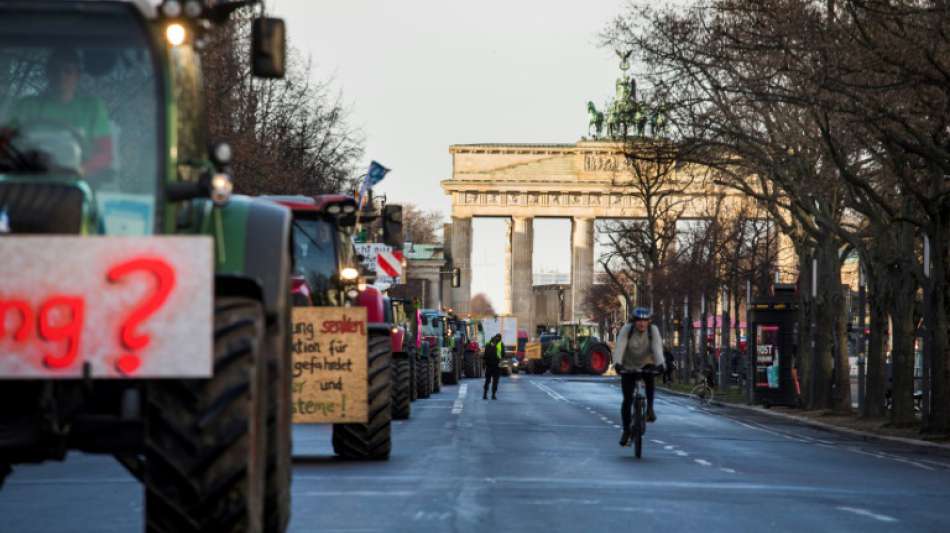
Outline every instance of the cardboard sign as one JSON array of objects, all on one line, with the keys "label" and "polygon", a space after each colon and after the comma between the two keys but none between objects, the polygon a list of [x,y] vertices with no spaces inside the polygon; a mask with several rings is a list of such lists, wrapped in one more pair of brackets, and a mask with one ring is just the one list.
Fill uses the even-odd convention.
[{"label": "cardboard sign", "polygon": [[292,410],[294,423],[368,423],[368,393],[367,376],[368,346],[366,309],[362,307],[298,307],[293,309],[293,401]]},{"label": "cardboard sign", "polygon": [[540,360],[542,357],[541,342],[527,342],[525,346],[525,360]]},{"label": "cardboard sign", "polygon": [[79,378],[87,374],[94,378],[210,377],[212,373],[213,347],[213,240],[209,237],[77,237],[4,236],[0,241],[0,378]]}]

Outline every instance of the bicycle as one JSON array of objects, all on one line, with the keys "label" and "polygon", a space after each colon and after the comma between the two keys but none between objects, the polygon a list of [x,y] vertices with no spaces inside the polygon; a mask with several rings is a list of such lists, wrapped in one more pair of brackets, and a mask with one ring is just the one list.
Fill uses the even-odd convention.
[{"label": "bicycle", "polygon": [[710,378],[705,372],[697,372],[700,378],[700,383],[695,386],[690,392],[690,396],[695,398],[701,402],[704,406],[709,406],[714,399],[715,393],[713,388],[710,383]]},{"label": "bicycle", "polygon": [[[646,419],[647,399],[645,382],[641,376],[636,382],[633,399],[633,415],[631,419],[630,433],[632,441],[634,445],[635,457],[639,459],[642,457],[643,434],[644,436],[647,424]],[[655,376],[663,373],[652,365],[648,365],[641,370],[640,375],[650,373]]]}]

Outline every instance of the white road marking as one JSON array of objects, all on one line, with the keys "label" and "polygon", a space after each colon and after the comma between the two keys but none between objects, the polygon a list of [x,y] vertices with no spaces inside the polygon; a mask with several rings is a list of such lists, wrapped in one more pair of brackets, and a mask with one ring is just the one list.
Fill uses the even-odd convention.
[{"label": "white road marking", "polygon": [[560,401],[567,401],[567,399],[552,389],[536,381],[530,382],[550,397],[555,400]]},{"label": "white road marking", "polygon": [[613,427],[617,429],[621,429],[621,426],[616,424],[614,424]]},{"label": "white road marking", "polygon": [[875,513],[864,509],[840,506],[836,509],[843,511],[874,519],[882,522],[893,523],[899,521],[896,518],[881,514]]},{"label": "white road marking", "polygon": [[665,448],[663,449],[668,450],[674,450],[675,448],[675,446],[673,445],[667,445],[663,447]]},{"label": "white road marking", "polygon": [[708,467],[713,465],[712,464],[712,463],[702,459],[694,459],[694,462],[702,466]]},{"label": "white road marking", "polygon": [[665,443],[664,441],[653,439],[650,440],[655,443],[660,445],[664,445]]},{"label": "white road marking", "polygon": [[467,395],[467,390],[468,384],[463,384],[459,386],[458,396],[453,405],[452,414],[457,415],[461,414],[464,408],[464,401]]},{"label": "white road marking", "polygon": [[732,474],[734,474],[737,472],[733,469],[729,468],[720,468],[721,471]]},{"label": "white road marking", "polygon": [[687,457],[690,455],[686,452],[681,450],[675,450],[674,453],[678,456],[683,457]]},{"label": "white road marking", "polygon": [[303,493],[303,496],[322,497],[372,497],[403,496],[405,497],[412,496],[416,493],[409,491],[309,491]]}]

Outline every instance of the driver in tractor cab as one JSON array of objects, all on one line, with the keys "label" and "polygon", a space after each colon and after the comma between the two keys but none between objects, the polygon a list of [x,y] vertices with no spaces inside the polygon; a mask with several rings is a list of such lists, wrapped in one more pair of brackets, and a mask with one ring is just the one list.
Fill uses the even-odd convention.
[{"label": "driver in tractor cab", "polygon": [[94,175],[106,170],[111,166],[113,152],[110,123],[104,102],[98,97],[80,94],[77,87],[82,73],[80,56],[76,50],[60,48],[52,51],[45,63],[46,90],[41,93],[23,98],[15,103],[5,124],[0,125],[0,144],[14,135],[18,129],[34,124],[45,124],[66,129],[78,137],[82,154],[81,171],[84,176]]},{"label": "driver in tractor cab", "polygon": [[631,422],[631,408],[633,404],[633,396],[637,381],[642,378],[646,386],[647,403],[648,405],[646,419],[650,423],[657,419],[654,411],[655,375],[644,371],[646,367],[653,366],[661,369],[664,365],[663,342],[658,328],[651,323],[652,314],[649,309],[638,307],[633,312],[631,319],[619,332],[613,355],[614,368],[621,376],[623,398],[621,412],[623,423],[623,432],[620,442],[621,446],[626,446],[631,436],[630,430]]}]

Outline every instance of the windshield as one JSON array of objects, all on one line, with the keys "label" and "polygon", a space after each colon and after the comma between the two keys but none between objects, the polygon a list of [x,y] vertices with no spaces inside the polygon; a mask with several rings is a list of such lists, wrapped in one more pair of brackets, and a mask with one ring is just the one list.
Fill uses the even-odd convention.
[{"label": "windshield", "polygon": [[156,189],[161,180],[160,141],[163,136],[160,76],[156,73],[154,55],[149,45],[147,29],[127,5],[90,5],[81,13],[19,10],[7,12],[0,6],[0,177],[33,178],[44,176],[85,181],[93,191],[101,222],[99,232],[115,235],[139,235],[153,232]]},{"label": "windshield", "polygon": [[327,221],[320,219],[294,219],[293,226],[294,274],[304,278],[310,289],[315,302],[323,302],[331,288],[331,281],[337,270],[337,260],[334,239],[335,229],[333,225]]}]

